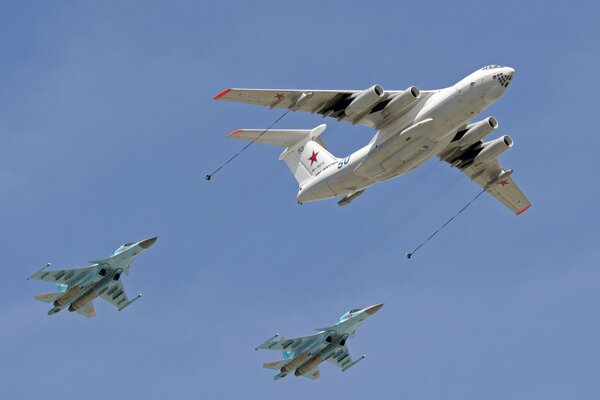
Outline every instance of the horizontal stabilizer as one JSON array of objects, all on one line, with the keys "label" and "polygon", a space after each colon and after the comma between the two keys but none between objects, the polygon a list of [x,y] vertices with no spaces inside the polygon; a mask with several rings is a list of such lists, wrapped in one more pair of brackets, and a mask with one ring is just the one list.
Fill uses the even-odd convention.
[{"label": "horizontal stabilizer", "polygon": [[283,147],[288,147],[298,143],[314,140],[325,130],[327,126],[326,124],[322,124],[313,129],[271,129],[267,130],[263,129],[240,129],[235,131],[227,136],[234,139],[239,139],[258,142]]},{"label": "horizontal stabilizer", "polygon": [[35,299],[39,301],[48,303],[52,303],[59,297],[64,293],[61,292],[54,292],[50,293],[40,294],[35,295]]}]

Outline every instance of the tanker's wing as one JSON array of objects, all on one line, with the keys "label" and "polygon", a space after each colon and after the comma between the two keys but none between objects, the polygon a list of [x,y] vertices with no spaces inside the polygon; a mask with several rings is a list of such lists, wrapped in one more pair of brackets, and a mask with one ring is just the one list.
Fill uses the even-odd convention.
[{"label": "tanker's wing", "polygon": [[531,203],[512,179],[512,170],[505,170],[497,159],[478,165],[473,163],[473,159],[481,147],[482,143],[481,141],[464,150],[460,149],[452,142],[445,151],[440,155],[440,159],[448,162],[457,168],[498,200],[517,215],[521,214],[531,207]]},{"label": "tanker's wing", "polygon": [[[330,117],[374,128],[384,120],[381,111],[390,102],[392,97],[404,92],[403,90],[384,91],[379,100],[365,112],[350,116],[346,115],[345,111],[348,106],[363,90],[325,90],[305,89],[301,90],[293,89],[249,89],[231,88],[223,91],[214,97],[215,100],[221,100],[266,106],[272,108],[288,109],[294,111],[303,111],[320,114],[324,117]],[[420,91],[420,95],[416,101],[425,101],[434,91]]]},{"label": "tanker's wing", "polygon": [[90,271],[92,267],[84,267],[80,268],[47,271],[44,269],[39,270],[26,279],[36,279],[45,281],[53,283],[57,283],[69,285],[70,282],[77,281],[85,275]]},{"label": "tanker's wing", "polygon": [[[495,160],[479,168],[473,166],[465,168],[464,173],[468,175],[479,185],[517,215],[522,214],[531,207],[531,204],[525,195],[515,183],[510,175],[513,170],[506,171],[498,161]],[[495,181],[501,174],[508,175]]]},{"label": "tanker's wing", "polygon": [[126,294],[123,286],[120,280],[114,281],[108,285],[106,290],[100,295],[101,298],[112,304],[116,307],[120,309],[127,305],[129,301]]}]

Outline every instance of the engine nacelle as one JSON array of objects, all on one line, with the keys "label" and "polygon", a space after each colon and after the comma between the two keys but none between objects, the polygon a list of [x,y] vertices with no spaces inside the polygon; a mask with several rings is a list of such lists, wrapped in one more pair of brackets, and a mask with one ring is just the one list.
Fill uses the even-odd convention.
[{"label": "engine nacelle", "polygon": [[354,116],[359,115],[367,111],[380,101],[384,95],[384,89],[379,85],[373,85],[373,86],[365,90],[358,95],[347,107],[344,112],[348,116]]},{"label": "engine nacelle", "polygon": [[54,301],[53,305],[56,307],[61,307],[68,303],[77,297],[81,292],[83,290],[81,286],[77,285],[67,291],[62,295]]},{"label": "engine nacelle", "polygon": [[295,376],[300,376],[310,371],[316,367],[325,360],[318,355],[317,355],[301,366],[294,372]]},{"label": "engine nacelle", "polygon": [[93,300],[98,296],[94,291],[91,291],[70,305],[68,310],[71,312],[76,311],[87,304]]},{"label": "engine nacelle", "polygon": [[477,142],[481,140],[488,135],[494,130],[498,127],[498,123],[496,119],[492,117],[489,117],[481,121],[471,124],[467,125],[467,130],[464,134],[458,141],[458,145],[462,150]]},{"label": "engine nacelle", "polygon": [[392,114],[401,112],[405,110],[416,102],[416,101],[420,96],[420,91],[417,87],[413,86],[408,88],[404,91],[395,96],[385,107],[382,112],[383,117],[386,117]]},{"label": "engine nacelle", "polygon": [[512,138],[507,135],[501,137],[483,144],[483,149],[479,153],[474,159],[474,164],[483,164],[491,161],[495,159],[504,152],[510,148],[514,144]]}]

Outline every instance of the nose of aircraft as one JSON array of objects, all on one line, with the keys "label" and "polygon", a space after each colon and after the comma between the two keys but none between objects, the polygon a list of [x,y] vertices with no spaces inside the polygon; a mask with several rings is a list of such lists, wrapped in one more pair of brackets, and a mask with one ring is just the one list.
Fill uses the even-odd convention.
[{"label": "nose of aircraft", "polygon": [[138,243],[140,247],[144,248],[142,249],[147,249],[153,245],[156,241],[159,238],[157,237],[153,237],[144,240]]},{"label": "nose of aircraft", "polygon": [[516,70],[510,67],[505,67],[505,71],[506,71],[505,73],[509,75],[514,75],[515,71]]},{"label": "nose of aircraft", "polygon": [[384,304],[383,303],[379,303],[381,304],[378,304],[365,308],[365,310],[364,310],[369,316],[374,314],[382,308]]}]

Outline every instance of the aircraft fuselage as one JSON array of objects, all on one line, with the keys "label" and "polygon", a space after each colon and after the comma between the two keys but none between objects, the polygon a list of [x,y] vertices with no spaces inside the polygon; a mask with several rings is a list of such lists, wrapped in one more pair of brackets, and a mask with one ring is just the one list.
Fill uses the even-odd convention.
[{"label": "aircraft fuselage", "polygon": [[452,86],[428,94],[428,98],[406,113],[385,123],[378,131],[369,144],[343,159],[339,159],[324,167],[321,172],[302,184],[297,197],[299,203],[349,195],[362,190],[376,183],[399,176],[414,169],[441,152],[452,140],[456,132],[495,101],[501,97],[507,87],[493,77],[499,73],[511,76],[515,73],[510,67],[495,67],[476,71]]},{"label": "aircraft fuselage", "polygon": [[53,308],[48,311],[48,316],[57,313],[66,308],[71,312],[76,311],[91,302],[97,297],[102,294],[113,280],[118,281],[123,270],[111,268],[108,264],[96,266],[90,273],[83,277],[81,281],[71,287],[62,295],[54,301]]}]

